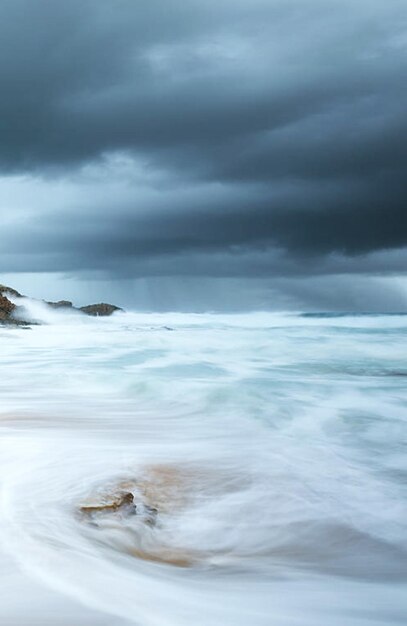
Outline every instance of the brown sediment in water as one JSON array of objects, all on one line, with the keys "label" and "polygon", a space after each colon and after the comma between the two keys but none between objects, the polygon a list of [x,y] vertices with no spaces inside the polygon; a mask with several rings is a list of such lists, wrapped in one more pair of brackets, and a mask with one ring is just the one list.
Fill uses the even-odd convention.
[{"label": "brown sediment in water", "polygon": [[151,506],[155,506],[164,512],[174,512],[182,510],[190,503],[203,495],[215,498],[226,493],[231,493],[242,490],[250,485],[251,479],[247,474],[243,474],[236,470],[232,472],[221,468],[203,467],[196,464],[186,464],[157,464],[144,467],[139,476],[132,481],[122,481],[120,485],[122,489],[135,489],[141,493],[144,500]]},{"label": "brown sediment in water", "polygon": [[23,422],[28,421],[32,422],[36,420],[43,419],[43,418],[34,413],[12,413],[14,414],[0,412],[0,423],[4,423],[7,424],[7,422]]},{"label": "brown sediment in water", "polygon": [[79,512],[89,517],[96,517],[100,514],[129,513],[139,513],[137,507],[147,513],[147,521],[151,523],[152,517],[158,513],[163,515],[180,511],[186,506],[188,499],[188,494],[192,489],[190,476],[179,468],[171,465],[158,465],[143,468],[139,478],[123,480],[93,496],[86,502],[79,507]]},{"label": "brown sediment in water", "polygon": [[191,473],[172,465],[156,465],[145,468],[142,474],[135,482],[135,486],[140,493],[143,500],[147,505],[157,509],[162,513],[167,513],[176,511],[185,507],[190,496],[191,498]]},{"label": "brown sediment in water", "polygon": [[134,548],[129,551],[129,554],[137,558],[147,561],[170,565],[183,568],[190,568],[199,563],[203,559],[196,554],[186,551],[168,548],[168,547],[161,546],[154,552]]},{"label": "brown sediment in water", "polygon": [[[194,495],[194,488],[199,480],[200,470],[166,464],[161,464],[144,467],[137,479],[122,480],[89,502],[84,504],[79,508],[82,518],[92,522],[93,526],[99,526],[99,519],[105,520],[112,514],[121,524],[126,519],[129,513],[134,514],[134,520],[142,522],[148,535],[135,536],[134,545],[125,550],[130,555],[143,560],[186,568],[194,566],[205,560],[205,555],[198,550],[185,549],[181,547],[168,545],[160,535],[160,521],[167,516],[176,514],[183,510]],[[117,518],[118,513],[125,513]]]},{"label": "brown sediment in water", "polygon": [[188,509],[203,500],[215,501],[226,493],[232,493],[248,487],[251,481],[250,477],[238,471],[231,472],[224,469],[215,469],[188,463],[175,464],[171,463],[161,463],[138,468],[137,477],[119,480],[93,495],[92,500],[80,506],[81,519],[102,530],[107,529],[106,539],[109,544],[109,533],[112,529],[123,531],[123,541],[119,549],[132,556],[146,561],[186,568],[213,563],[214,558],[229,556],[218,551],[202,550],[172,542],[171,523],[179,515],[184,515]]}]

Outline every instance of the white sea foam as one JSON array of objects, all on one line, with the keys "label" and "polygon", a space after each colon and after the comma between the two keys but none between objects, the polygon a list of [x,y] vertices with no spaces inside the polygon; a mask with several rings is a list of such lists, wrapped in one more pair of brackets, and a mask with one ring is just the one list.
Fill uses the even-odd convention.
[{"label": "white sea foam", "polygon": [[[38,582],[70,599],[117,619],[145,626],[238,626],[249,623],[257,626],[388,625],[402,623],[406,614],[407,544],[406,464],[402,446],[406,438],[406,316],[303,317],[299,314],[200,315],[119,313],[107,319],[94,319],[26,302],[32,316],[47,323],[27,330],[0,327],[1,364],[0,463],[1,502],[0,535],[4,553]],[[125,481],[138,480],[151,471],[178,477],[160,487],[168,503],[159,510],[159,524],[152,529],[133,519],[107,518],[95,528],[77,516],[82,502]],[[157,551],[164,544],[171,555],[191,557],[190,567],[139,558],[141,554]],[[177,506],[178,493],[187,491],[182,506]]]}]

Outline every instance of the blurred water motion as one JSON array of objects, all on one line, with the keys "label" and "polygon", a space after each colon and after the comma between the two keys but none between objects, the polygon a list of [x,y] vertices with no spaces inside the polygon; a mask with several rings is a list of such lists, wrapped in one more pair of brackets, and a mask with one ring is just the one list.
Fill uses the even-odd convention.
[{"label": "blurred water motion", "polygon": [[[310,316],[257,313],[245,315],[119,314],[107,319],[90,319],[47,310],[45,325],[26,330],[0,328],[1,360],[0,464],[1,468],[0,540],[2,547],[0,618],[8,626],[91,624],[103,626],[141,625],[196,626],[284,625],[383,626],[404,623],[407,610],[407,548],[406,463],[403,446],[406,439],[406,405],[405,366],[407,316]],[[134,496],[135,511],[111,504],[124,493]],[[21,597],[30,610],[22,611]]]}]

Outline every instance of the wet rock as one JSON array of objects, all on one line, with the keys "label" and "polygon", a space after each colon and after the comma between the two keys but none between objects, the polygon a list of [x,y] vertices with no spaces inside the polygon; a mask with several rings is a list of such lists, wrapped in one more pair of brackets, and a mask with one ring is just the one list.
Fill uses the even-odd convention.
[{"label": "wet rock", "polygon": [[153,527],[156,525],[158,512],[157,508],[153,507],[141,500],[135,503],[135,498],[132,492],[122,492],[116,495],[106,497],[100,496],[96,502],[82,505],[79,509],[82,518],[91,523],[91,525],[98,527],[103,519],[110,515],[120,514],[120,518],[136,515],[138,520],[148,526]]},{"label": "wet rock", "polygon": [[[12,312],[21,308],[15,305],[8,297],[25,297],[16,290],[8,286],[0,284],[0,323],[5,324],[10,324],[22,326],[30,325],[34,323],[16,319],[12,316]],[[84,313],[93,316],[109,316],[116,311],[122,311],[121,307],[106,303],[91,304],[80,308],[75,307],[71,301],[65,300],[57,301],[42,301],[54,309],[70,309]]]},{"label": "wet rock", "polygon": [[81,307],[78,309],[88,315],[95,316],[109,316],[116,311],[122,311],[121,308],[111,304],[105,303],[97,303],[99,304],[94,304]]},{"label": "wet rock", "polygon": [[14,317],[14,314],[20,311],[23,311],[23,307],[14,304],[7,296],[10,295],[16,297],[23,297],[19,292],[7,286],[0,285],[0,325],[17,326],[26,328],[36,323],[37,322],[27,321],[19,317]]},{"label": "wet rock", "polygon": [[136,514],[136,506],[134,503],[134,496],[131,492],[127,492],[117,496],[117,497],[110,501],[81,506],[80,511],[84,514],[91,516],[96,513],[115,513],[119,511],[128,514]]},{"label": "wet rock", "polygon": [[0,295],[0,324],[6,325],[21,326],[27,326],[29,323],[22,320],[18,320],[13,317],[13,313],[19,308],[4,295]]},{"label": "wet rock", "polygon": [[4,319],[8,317],[13,311],[16,307],[16,305],[11,302],[6,296],[0,295],[0,313]]},{"label": "wet rock", "polygon": [[56,309],[63,308],[74,308],[72,302],[67,300],[61,300],[54,302],[50,301],[46,301],[46,304]]},{"label": "wet rock", "polygon": [[18,297],[23,297],[18,291],[10,287],[0,284],[0,295],[5,295],[10,294],[11,296]]}]

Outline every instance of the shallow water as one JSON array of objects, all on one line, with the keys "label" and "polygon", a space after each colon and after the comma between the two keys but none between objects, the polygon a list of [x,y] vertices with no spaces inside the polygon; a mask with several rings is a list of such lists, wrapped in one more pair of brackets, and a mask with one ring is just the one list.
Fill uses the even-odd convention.
[{"label": "shallow water", "polygon": [[[244,315],[120,314],[101,320],[34,307],[36,316],[47,323],[29,330],[0,327],[1,370],[0,449],[0,504],[1,580],[8,578],[7,590],[0,593],[0,621],[21,626],[52,623],[157,626],[238,626],[249,623],[258,626],[344,626],[405,624],[407,616],[407,458],[405,454],[407,386],[407,316],[338,316],[256,313]],[[124,489],[134,493],[138,508],[135,515],[114,511],[92,513],[92,520],[80,515],[81,507],[108,502]],[[27,616],[16,609],[22,592],[33,608]],[[144,507],[157,507],[157,521],[143,515]]]}]

